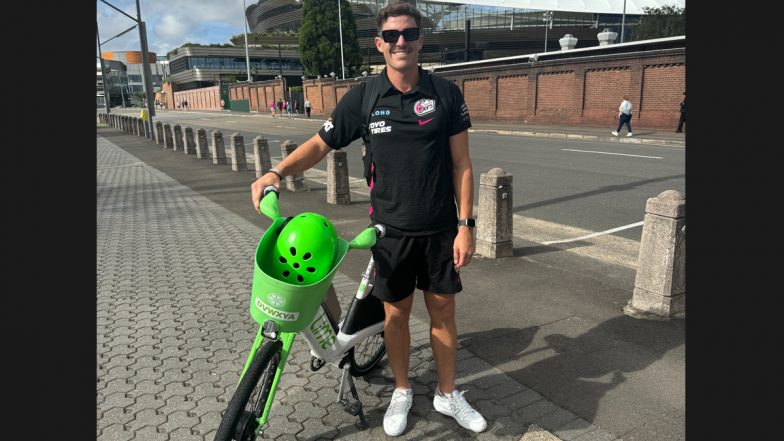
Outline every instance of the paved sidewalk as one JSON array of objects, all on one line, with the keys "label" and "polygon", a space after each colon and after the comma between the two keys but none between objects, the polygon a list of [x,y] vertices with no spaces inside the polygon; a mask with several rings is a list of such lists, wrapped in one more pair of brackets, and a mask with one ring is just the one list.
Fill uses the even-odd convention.
[{"label": "paved sidewalk", "polygon": [[[262,232],[260,227],[221,207],[120,148],[100,134],[115,129],[97,129],[97,440],[211,440],[232,394],[257,326],[248,314],[254,250]],[[488,421],[488,430],[478,436],[459,427],[456,422],[432,410],[432,400],[436,379],[426,323],[411,316],[411,375],[415,396],[407,431],[399,439],[436,440],[470,439],[519,441],[534,423],[527,439],[554,439],[582,441],[615,440],[615,436],[556,405],[459,346],[457,381]],[[374,373],[356,382],[371,429],[359,430],[358,418],[345,413],[336,401],[340,372],[329,365],[314,373],[308,368],[309,352],[302,338],[295,343],[274,403],[265,438],[283,440],[353,440],[388,439],[382,428],[383,415],[393,388],[393,377],[385,359]],[[334,281],[344,309],[355,290],[355,284],[340,271]],[[151,142],[131,135],[121,137],[131,142]]]}]

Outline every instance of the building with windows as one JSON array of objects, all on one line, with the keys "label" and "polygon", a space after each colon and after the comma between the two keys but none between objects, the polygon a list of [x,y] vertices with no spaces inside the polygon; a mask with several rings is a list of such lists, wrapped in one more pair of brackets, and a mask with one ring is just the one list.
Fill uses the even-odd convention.
[{"label": "building with windows", "polygon": [[[108,88],[111,106],[140,104],[141,100],[135,95],[144,91],[142,55],[141,51],[117,51],[113,52],[101,52],[106,73],[102,76],[99,66],[97,72],[97,81],[104,82],[104,77]],[[153,92],[160,91],[163,80],[168,76],[168,60],[164,57],[159,57],[149,52],[149,62]],[[102,85],[97,88],[102,91]]]},{"label": "building with windows", "polygon": [[[559,40],[569,33],[578,40],[575,48],[599,46],[597,34],[606,28],[619,33],[622,20],[626,28],[627,42],[632,36],[633,29],[641,15],[622,15],[618,13],[601,13],[561,11],[552,11],[548,17],[543,10],[431,1],[408,0],[419,9],[423,16],[422,29],[425,43],[420,54],[422,65],[443,64],[556,50],[560,50]],[[261,0],[246,8],[246,17],[251,31],[256,33],[291,31],[299,29],[302,17],[302,5],[300,0]],[[375,18],[378,10],[387,4],[388,0],[347,0],[351,5],[364,64],[380,66],[384,64],[383,55],[376,51],[373,38],[377,33]]]},{"label": "building with windows", "polygon": [[248,71],[248,65],[245,61],[250,61],[250,73],[253,81],[258,81],[272,79],[280,75],[286,78],[290,86],[301,85],[303,69],[299,61],[299,54],[296,49],[272,48],[249,48],[247,60],[244,47],[222,47],[200,46],[193,45],[179,48],[169,53],[169,66],[172,82],[177,85],[176,90],[181,91],[240,81],[247,81]]}]

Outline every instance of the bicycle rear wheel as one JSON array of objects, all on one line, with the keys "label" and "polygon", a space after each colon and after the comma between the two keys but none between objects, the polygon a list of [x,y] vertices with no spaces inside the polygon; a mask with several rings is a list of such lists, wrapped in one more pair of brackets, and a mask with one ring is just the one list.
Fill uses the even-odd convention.
[{"label": "bicycle rear wheel", "polygon": [[261,416],[266,405],[277,368],[280,362],[282,341],[268,341],[261,346],[239,384],[231,400],[218,428],[214,441],[255,441],[258,427],[257,419]]},{"label": "bicycle rear wheel", "polygon": [[349,356],[350,369],[349,370],[350,374],[355,377],[359,376],[363,376],[370,372],[380,361],[386,352],[384,340],[383,331],[366,338],[350,349]]}]

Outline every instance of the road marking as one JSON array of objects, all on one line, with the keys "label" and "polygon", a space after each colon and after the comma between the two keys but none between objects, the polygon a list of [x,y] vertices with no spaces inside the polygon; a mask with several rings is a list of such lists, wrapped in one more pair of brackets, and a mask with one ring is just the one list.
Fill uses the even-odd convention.
[{"label": "road marking", "polygon": [[597,232],[572,239],[568,239],[549,241],[542,242],[543,245],[559,244],[573,242],[591,238],[609,234],[619,231],[632,228],[643,225],[643,221],[635,223],[599,232]]},{"label": "road marking", "polygon": [[646,158],[657,159],[663,159],[663,157],[649,156],[641,155],[627,154],[610,152],[594,151],[583,150],[573,149],[560,149],[566,151],[578,152],[591,153],[615,155]]}]

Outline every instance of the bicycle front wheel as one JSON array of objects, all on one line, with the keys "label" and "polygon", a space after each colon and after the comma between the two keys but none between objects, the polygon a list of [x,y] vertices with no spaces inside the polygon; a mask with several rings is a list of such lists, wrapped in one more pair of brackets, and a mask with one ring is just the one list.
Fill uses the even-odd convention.
[{"label": "bicycle front wheel", "polygon": [[258,428],[257,420],[261,417],[267,402],[278,365],[281,359],[282,341],[267,341],[257,352],[251,364],[239,384],[231,400],[218,428],[214,441],[252,441],[257,438]]},{"label": "bicycle front wheel", "polygon": [[363,376],[370,372],[380,361],[386,352],[384,340],[383,331],[382,331],[363,340],[351,349],[349,353],[350,373],[353,377]]}]

